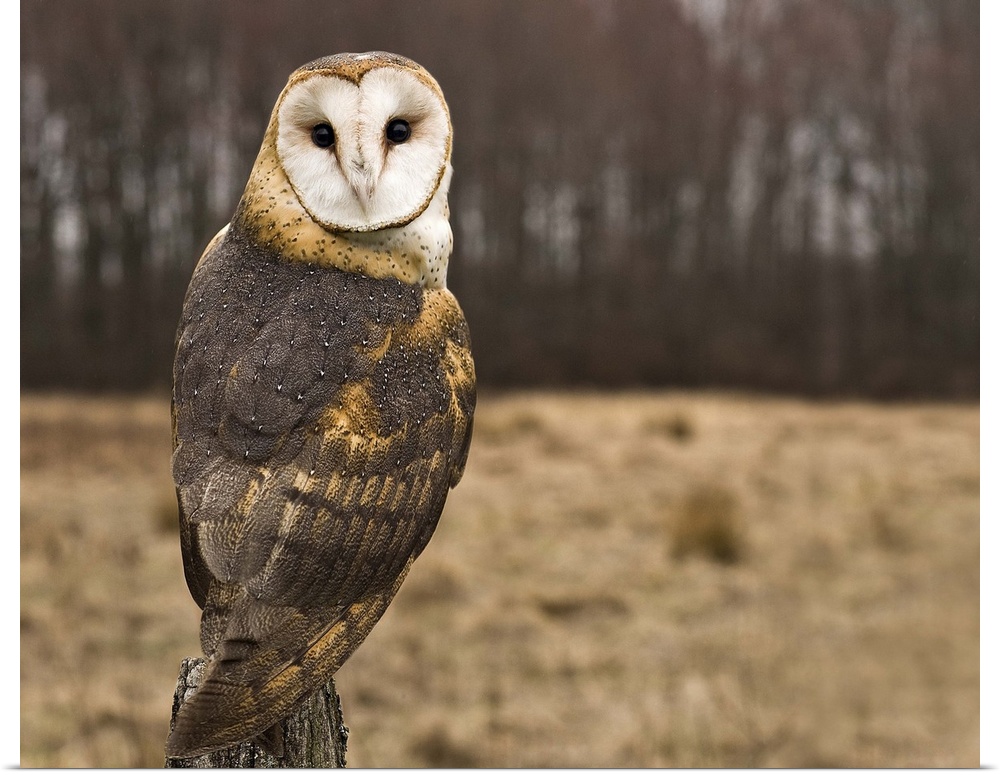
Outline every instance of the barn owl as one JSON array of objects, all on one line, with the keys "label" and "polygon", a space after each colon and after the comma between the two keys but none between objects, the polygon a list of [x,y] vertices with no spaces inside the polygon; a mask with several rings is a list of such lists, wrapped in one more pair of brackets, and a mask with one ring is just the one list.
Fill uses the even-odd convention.
[{"label": "barn owl", "polygon": [[456,299],[445,285],[452,240],[448,206],[452,133],[448,109],[438,84],[420,65],[397,55],[372,52],[321,58],[294,71],[278,98],[247,185],[231,222],[210,242],[194,271],[180,317],[173,377],[173,472],[178,494],[185,582],[201,610],[201,645],[209,661],[200,687],[181,707],[165,749],[170,758],[193,757],[264,734],[329,679],[370,633],[434,531],[450,488],[459,481],[467,461],[475,402],[475,378],[467,325]]}]

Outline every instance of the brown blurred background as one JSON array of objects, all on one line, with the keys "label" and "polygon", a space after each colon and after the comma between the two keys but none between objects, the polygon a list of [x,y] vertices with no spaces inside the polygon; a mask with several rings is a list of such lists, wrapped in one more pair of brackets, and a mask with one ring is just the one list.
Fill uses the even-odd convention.
[{"label": "brown blurred background", "polygon": [[21,3],[21,339],[22,765],[159,766],[178,660],[197,653],[197,612],[183,585],[169,472],[169,377],[179,304],[201,247],[232,216],[278,92],[297,65],[335,51],[391,50],[414,58],[436,75],[450,104],[455,131],[452,219],[457,244],[448,281],[469,317],[482,393],[468,474],[450,500],[438,532],[382,623],[340,674],[352,766],[976,766],[979,762],[979,5],[976,1],[530,0],[397,2],[38,0]]}]

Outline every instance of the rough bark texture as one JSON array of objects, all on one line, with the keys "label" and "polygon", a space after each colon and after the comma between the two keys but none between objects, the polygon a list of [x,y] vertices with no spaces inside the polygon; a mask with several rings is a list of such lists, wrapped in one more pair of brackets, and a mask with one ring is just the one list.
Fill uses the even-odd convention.
[{"label": "rough bark texture", "polygon": [[[284,754],[280,759],[265,751],[256,741],[247,741],[232,747],[189,759],[167,759],[165,766],[171,768],[345,768],[348,730],[344,725],[341,703],[335,689],[335,683],[333,678],[281,723],[284,737]],[[182,662],[172,706],[171,727],[183,702],[199,684],[205,662],[203,658],[186,658]]]}]

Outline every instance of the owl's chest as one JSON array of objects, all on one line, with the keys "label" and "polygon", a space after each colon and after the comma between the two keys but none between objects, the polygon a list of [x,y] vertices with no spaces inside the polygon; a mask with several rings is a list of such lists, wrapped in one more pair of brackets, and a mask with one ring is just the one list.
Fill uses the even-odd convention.
[{"label": "owl's chest", "polygon": [[427,414],[439,405],[444,388],[439,357],[445,346],[441,331],[414,337],[424,326],[425,294],[421,288],[390,279],[378,279],[302,263],[277,261],[227,250],[224,244],[218,253],[200,266],[189,289],[180,326],[174,372],[174,398],[178,437],[218,444],[228,453],[261,460],[283,447],[294,454],[295,440],[329,408],[340,406],[348,396],[366,395],[368,404],[379,407],[379,432],[387,432],[408,419]]}]

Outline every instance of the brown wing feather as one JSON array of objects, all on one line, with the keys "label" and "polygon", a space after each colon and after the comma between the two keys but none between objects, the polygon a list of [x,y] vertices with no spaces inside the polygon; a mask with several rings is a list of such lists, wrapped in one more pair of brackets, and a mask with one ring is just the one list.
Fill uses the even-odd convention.
[{"label": "brown wing feather", "polygon": [[[212,576],[201,556],[200,549],[197,545],[197,538],[185,506],[180,488],[177,490],[182,560],[185,579],[194,600],[200,608],[204,608]],[[214,256],[229,229],[228,225],[216,234],[206,247],[196,265],[195,275],[205,261],[211,262],[210,256]],[[176,451],[178,445],[176,393],[171,395],[172,445]],[[191,304],[191,292],[197,285],[192,281],[185,299],[185,309]],[[184,330],[183,320],[178,330],[175,345],[178,350]]]},{"label": "brown wing feather", "polygon": [[167,747],[169,755],[195,755],[252,737],[279,720],[334,672],[370,632],[436,527],[447,493],[464,468],[475,398],[475,381],[464,320],[452,294],[270,259],[231,233],[199,266],[187,298],[178,339],[174,400],[176,446],[173,465],[179,493],[186,576],[194,598],[203,606],[202,642],[212,660],[202,688],[182,709]]}]

